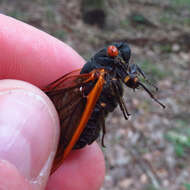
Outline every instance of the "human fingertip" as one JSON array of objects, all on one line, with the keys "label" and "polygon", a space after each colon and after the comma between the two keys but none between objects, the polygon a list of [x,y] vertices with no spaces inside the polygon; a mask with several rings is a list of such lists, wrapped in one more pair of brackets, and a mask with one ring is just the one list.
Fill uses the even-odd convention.
[{"label": "human fingertip", "polygon": [[27,181],[18,171],[16,167],[7,161],[3,160],[0,160],[0,189],[7,190],[32,190],[31,186]]},{"label": "human fingertip", "polygon": [[93,143],[93,144],[82,149],[72,151],[63,163],[61,167],[54,173],[53,173],[48,182],[47,186],[47,190],[55,189],[59,190],[63,189],[70,190],[78,189],[79,190],[99,190],[103,183],[105,174],[105,163],[103,155],[101,150],[97,144],[98,143]]},{"label": "human fingertip", "polygon": [[46,95],[34,86],[28,83],[22,81],[10,80],[4,80],[0,82],[0,118],[1,122],[0,127],[0,137],[1,141],[0,148],[0,155],[1,159],[7,160],[16,167],[21,174],[26,177],[26,179],[32,183],[36,186],[42,187],[46,183],[54,156],[55,155],[57,143],[59,135],[59,123],[56,111],[52,104]]}]

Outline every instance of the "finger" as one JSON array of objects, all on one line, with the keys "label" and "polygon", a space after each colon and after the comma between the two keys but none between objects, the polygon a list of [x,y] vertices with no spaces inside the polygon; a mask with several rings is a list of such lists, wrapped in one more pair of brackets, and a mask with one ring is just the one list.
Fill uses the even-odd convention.
[{"label": "finger", "polygon": [[61,76],[66,72],[82,66],[84,61],[80,56],[69,47],[52,37],[30,26],[9,17],[4,16],[0,14],[0,22],[1,26],[0,33],[0,48],[4,51],[0,54],[1,68],[0,78],[13,78],[25,80],[30,82],[39,86],[43,86]]},{"label": "finger", "polygon": [[25,177],[32,185],[41,189],[45,184],[47,180],[49,173],[52,161],[55,154],[59,133],[59,123],[57,115],[55,109],[53,105],[49,100],[47,96],[35,87],[27,83],[21,81],[11,80],[2,80],[0,83],[0,135],[1,142],[0,145],[0,156],[1,160],[7,160],[17,168],[21,175]]},{"label": "finger", "polygon": [[84,60],[71,48],[67,45],[53,37],[31,26],[10,17],[6,16],[0,14],[0,47],[1,51],[0,56],[0,79],[10,78],[23,80],[29,82],[38,86],[43,86],[48,84],[59,77],[68,72],[80,68],[84,64]]},{"label": "finger", "polygon": [[72,151],[63,164],[57,171],[50,176],[46,190],[54,190],[52,189],[61,190],[76,190],[74,189],[81,190],[99,190],[103,182],[105,173],[105,164],[103,156],[101,151],[99,147],[95,142],[91,145],[86,147],[86,148],[75,151]]},{"label": "finger", "polygon": [[16,167],[13,166],[13,165],[6,161],[0,161],[0,189],[3,190],[27,190],[32,190],[31,185],[27,182],[23,176],[21,176]]}]

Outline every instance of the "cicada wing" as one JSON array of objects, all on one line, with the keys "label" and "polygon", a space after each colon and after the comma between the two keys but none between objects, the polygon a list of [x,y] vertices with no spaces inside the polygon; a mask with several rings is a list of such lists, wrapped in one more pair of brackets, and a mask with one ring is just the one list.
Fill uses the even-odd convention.
[{"label": "cicada wing", "polygon": [[[76,143],[85,126],[89,119],[98,98],[101,92],[103,86],[104,80],[103,76],[97,78],[93,76],[96,71],[86,74],[76,74],[74,71],[62,77],[56,81],[47,86],[44,90],[45,92],[53,102],[58,112],[60,120],[61,130],[60,138],[57,152],[55,158],[53,166],[52,172],[59,167],[62,162],[72,149]],[[96,79],[97,81],[93,88],[85,98],[83,94],[83,89],[87,83]]]},{"label": "cicada wing", "polygon": [[85,81],[92,75],[88,73],[86,74],[80,74],[80,69],[76,69],[78,70],[75,70],[71,72],[66,74],[60,78],[56,80],[48,85],[43,89],[42,90],[47,93],[50,94],[59,93],[58,89],[62,91],[64,89],[75,87],[78,85],[82,84]]},{"label": "cicada wing", "polygon": [[58,147],[56,155],[54,161],[52,171],[53,171],[59,167],[59,166],[62,162],[64,154],[64,152],[70,141],[77,128],[79,123],[82,116],[82,114],[85,108],[86,102],[86,98],[83,97],[79,88],[78,87],[76,88],[64,90],[63,94],[61,93],[53,97],[50,97],[54,103],[58,112],[60,120],[60,135]]}]

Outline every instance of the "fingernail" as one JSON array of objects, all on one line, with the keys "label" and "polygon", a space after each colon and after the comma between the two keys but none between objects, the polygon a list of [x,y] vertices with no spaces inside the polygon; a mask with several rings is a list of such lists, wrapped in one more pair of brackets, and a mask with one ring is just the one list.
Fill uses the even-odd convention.
[{"label": "fingernail", "polygon": [[32,92],[22,89],[14,89],[16,90],[1,91],[0,94],[0,155],[1,160],[6,160],[13,164],[19,171],[23,175],[30,181],[34,181],[41,176],[42,178],[44,170],[49,170],[50,165],[52,161],[55,152],[55,148],[57,141],[57,136],[56,132],[55,127],[58,123],[56,118],[42,96],[36,93]]}]

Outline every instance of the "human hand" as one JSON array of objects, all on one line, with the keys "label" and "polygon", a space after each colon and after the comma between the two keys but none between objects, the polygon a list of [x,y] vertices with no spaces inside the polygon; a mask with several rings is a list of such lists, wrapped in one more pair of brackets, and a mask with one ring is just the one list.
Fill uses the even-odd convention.
[{"label": "human hand", "polygon": [[29,190],[43,190],[47,184],[46,190],[81,190],[98,190],[103,182],[105,168],[103,156],[101,151],[96,143],[83,149],[71,152],[60,168],[49,177],[51,166],[56,150],[59,134],[59,120],[57,114],[53,105],[47,96],[39,89],[31,84],[42,87],[68,72],[81,67],[85,61],[73,50],[65,44],[45,33],[21,22],[6,16],[0,14],[0,79],[18,79],[16,80],[0,80],[0,189]]}]

